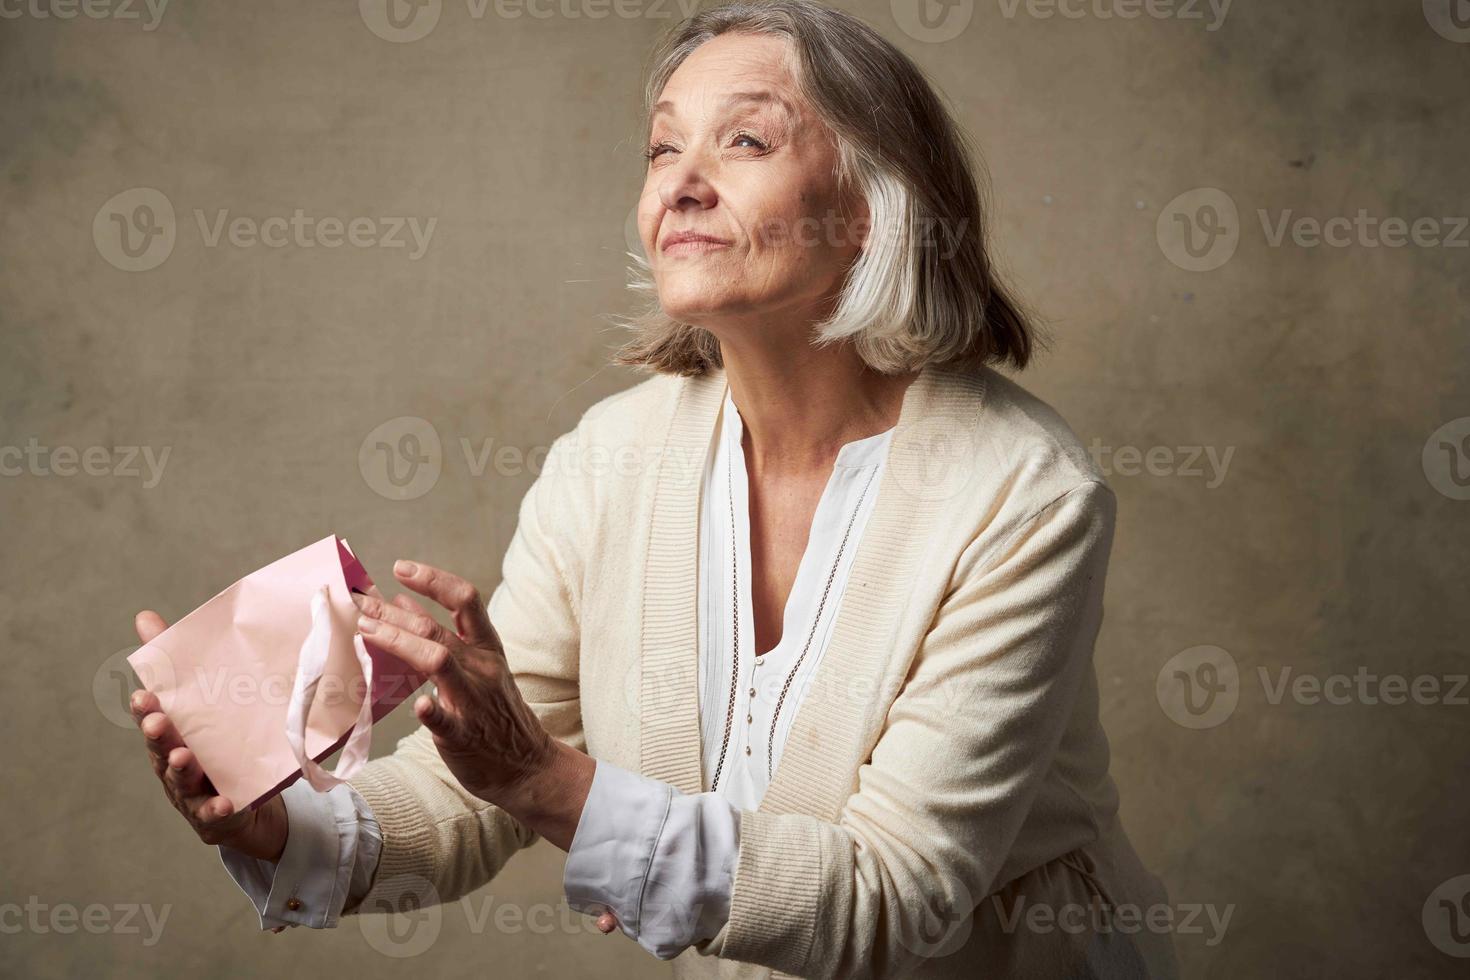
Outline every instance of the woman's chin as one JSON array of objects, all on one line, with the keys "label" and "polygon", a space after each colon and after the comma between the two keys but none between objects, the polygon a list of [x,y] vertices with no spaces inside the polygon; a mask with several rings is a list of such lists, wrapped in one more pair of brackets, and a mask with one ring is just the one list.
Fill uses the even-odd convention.
[{"label": "woman's chin", "polygon": [[704,289],[660,289],[659,296],[660,306],[667,316],[684,323],[699,323],[706,320],[717,319],[736,310],[739,305],[731,302],[729,298],[719,291]]}]

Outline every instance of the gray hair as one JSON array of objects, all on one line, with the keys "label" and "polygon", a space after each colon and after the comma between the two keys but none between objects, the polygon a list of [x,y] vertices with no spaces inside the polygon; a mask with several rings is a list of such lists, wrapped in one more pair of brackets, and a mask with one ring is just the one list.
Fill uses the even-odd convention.
[{"label": "gray hair", "polygon": [[[1036,342],[1034,325],[999,280],[985,246],[984,204],[969,145],[923,73],[908,57],[857,17],[810,0],[728,0],[699,12],[669,31],[654,50],[644,92],[645,113],[649,113],[671,75],[703,43],[725,32],[785,37],[801,92],[836,138],[838,188],[855,187],[868,204],[871,227],[860,256],[850,266],[832,314],[816,325],[814,344],[850,341],[866,365],[885,375],[915,370],[932,363],[977,367],[991,361],[1026,366]],[[630,290],[653,297],[652,305],[634,317],[613,319],[636,335],[612,355],[615,364],[680,375],[699,375],[723,365],[718,338],[699,326],[677,321],[661,310],[648,259],[631,251]]]}]

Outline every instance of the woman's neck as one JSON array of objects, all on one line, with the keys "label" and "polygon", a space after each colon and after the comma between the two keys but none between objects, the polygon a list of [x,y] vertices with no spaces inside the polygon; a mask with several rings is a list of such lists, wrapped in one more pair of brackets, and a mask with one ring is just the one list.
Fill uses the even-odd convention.
[{"label": "woman's neck", "polygon": [[722,341],[722,354],[733,401],[737,408],[746,434],[747,458],[755,472],[796,475],[811,471],[829,472],[839,450],[848,442],[882,433],[897,423],[905,392],[919,371],[882,375],[863,363],[849,342],[816,348],[804,344],[800,351]]}]

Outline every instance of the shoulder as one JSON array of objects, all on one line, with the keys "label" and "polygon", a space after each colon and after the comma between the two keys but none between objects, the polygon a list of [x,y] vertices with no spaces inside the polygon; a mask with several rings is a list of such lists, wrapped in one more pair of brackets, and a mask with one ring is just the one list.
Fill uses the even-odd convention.
[{"label": "shoulder", "polygon": [[951,528],[968,542],[972,556],[994,554],[1001,544],[1029,527],[1069,525],[1107,530],[1114,520],[1116,501],[1101,470],[1069,423],[1054,407],[1016,381],[988,367],[979,372],[938,371],[926,413],[914,421],[932,432],[918,440],[917,450],[932,468],[934,455],[942,451],[955,473],[943,487]]},{"label": "shoulder", "polygon": [[583,444],[609,446],[642,441],[650,431],[649,422],[669,418],[675,407],[684,379],[673,375],[655,374],[598,400],[584,411],[575,428],[561,437],[576,435]]},{"label": "shoulder", "polygon": [[569,526],[592,520],[611,496],[637,498],[655,470],[652,465],[669,421],[674,415],[685,378],[658,373],[595,401],[583,411],[575,425],[555,437],[549,448],[540,474],[543,494],[563,511]]},{"label": "shoulder", "polygon": [[1072,427],[1053,406],[1013,379],[988,368],[965,383],[968,404],[962,432],[974,469],[973,478],[992,489],[1006,488],[1008,494],[1045,504],[1075,490],[1108,489],[1103,473]]}]

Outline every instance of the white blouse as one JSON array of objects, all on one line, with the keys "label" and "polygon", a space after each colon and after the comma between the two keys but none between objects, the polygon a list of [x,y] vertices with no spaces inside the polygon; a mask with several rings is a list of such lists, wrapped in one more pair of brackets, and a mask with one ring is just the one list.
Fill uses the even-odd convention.
[{"label": "white blouse", "polygon": [[[738,848],[740,811],[759,807],[801,702],[829,642],[857,545],[875,502],[893,429],[842,445],[813,517],[808,539],[783,615],[781,640],[757,656],[752,615],[748,476],[742,449],[743,424],[728,388],[705,467],[700,522],[698,683],[705,792],[687,796],[670,785],[600,761],[567,860],[563,883],[570,907],[593,915],[609,908],[617,914],[623,932],[660,958],[671,958],[692,943],[713,936],[726,922]],[[278,863],[254,859],[222,845],[219,850],[227,871],[257,907],[263,928],[291,925],[334,927],[345,904],[365,894],[381,849],[381,834],[364,799],[347,783],[319,795],[301,780],[282,793],[292,831]]]},{"label": "white blouse", "polygon": [[[784,610],[781,638],[772,650],[757,652],[753,622],[748,478],[742,445],[743,425],[727,388],[719,426],[720,433],[706,467],[700,530],[699,597],[699,688],[705,789],[718,791],[741,809],[757,809],[778,762],[800,701],[821,660],[835,624],[836,613],[861,532],[876,499],[877,482],[893,429],[843,445],[813,517],[808,541]],[[732,628],[738,605],[738,632]],[[729,723],[728,746],[723,732]]]}]

